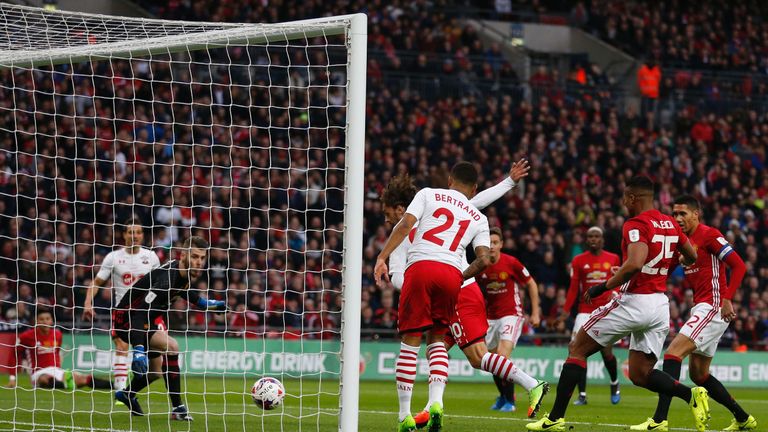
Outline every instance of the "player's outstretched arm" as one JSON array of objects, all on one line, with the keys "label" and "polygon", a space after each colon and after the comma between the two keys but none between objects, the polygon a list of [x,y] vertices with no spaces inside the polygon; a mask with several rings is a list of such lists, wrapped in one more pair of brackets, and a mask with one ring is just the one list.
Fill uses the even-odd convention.
[{"label": "player's outstretched arm", "polygon": [[509,172],[509,176],[500,182],[493,186],[480,192],[469,201],[480,210],[485,208],[503,196],[517,185],[520,180],[528,175],[531,166],[525,158],[513,164]]},{"label": "player's outstretched arm", "polygon": [[399,246],[409,233],[417,221],[416,217],[409,213],[405,213],[403,217],[394,228],[378,257],[376,263],[374,270],[374,275],[377,285],[381,286],[384,281],[388,280],[388,270],[386,262],[393,251]]},{"label": "player's outstretched arm", "polygon": [[634,242],[627,245],[627,259],[613,276],[607,282],[596,285],[585,291],[583,299],[587,304],[591,304],[591,300],[606,291],[611,290],[622,285],[631,279],[634,275],[640,271],[645,264],[648,254],[648,245],[643,242]]},{"label": "player's outstretched arm", "polygon": [[489,247],[485,246],[479,246],[475,248],[476,258],[462,274],[465,280],[474,277],[479,274],[483,271],[491,264],[490,259],[490,251]]},{"label": "player's outstretched arm", "polygon": [[203,296],[198,296],[197,300],[195,304],[201,309],[206,310],[220,311],[222,312],[226,311],[226,301],[222,300],[212,300],[207,298]]},{"label": "player's outstretched arm", "polygon": [[99,288],[104,286],[107,280],[99,278],[97,275],[87,289],[83,307],[82,320],[93,320],[95,313],[93,307],[93,299]]}]

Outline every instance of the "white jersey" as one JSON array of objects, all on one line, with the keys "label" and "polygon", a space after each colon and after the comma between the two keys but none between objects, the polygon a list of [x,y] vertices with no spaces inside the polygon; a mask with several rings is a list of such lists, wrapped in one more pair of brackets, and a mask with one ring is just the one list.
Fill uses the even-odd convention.
[{"label": "white jersey", "polygon": [[142,247],[138,253],[134,254],[128,253],[126,248],[122,248],[118,250],[111,252],[106,256],[96,277],[105,281],[111,279],[112,285],[114,292],[114,304],[118,304],[125,294],[135,282],[155,268],[159,266],[160,262],[159,258],[154,251]]},{"label": "white jersey", "polygon": [[[393,285],[397,289],[401,289],[404,279],[404,273],[406,268],[408,252],[410,248],[418,226],[418,221],[412,230],[399,246],[390,254],[389,261],[389,271]],[[475,195],[470,201],[471,204],[481,210],[494,202],[516,186],[516,183],[507,176],[505,179],[493,186]],[[469,265],[465,254],[463,258],[464,262],[464,266],[461,270],[465,270]],[[474,277],[464,283],[466,285],[474,281]]]},{"label": "white jersey", "polygon": [[471,243],[474,248],[482,246],[490,247],[490,232],[487,219],[461,192],[449,189],[439,189],[425,188],[418,192],[406,211],[418,219],[418,224],[412,245],[408,251],[406,268],[416,262],[428,260],[452,265],[460,271],[465,270],[465,249]]}]

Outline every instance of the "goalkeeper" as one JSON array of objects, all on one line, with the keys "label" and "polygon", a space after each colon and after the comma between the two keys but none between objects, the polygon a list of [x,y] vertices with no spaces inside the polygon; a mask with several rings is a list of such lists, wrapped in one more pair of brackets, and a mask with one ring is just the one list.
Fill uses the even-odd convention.
[{"label": "goalkeeper", "polygon": [[[133,346],[132,370],[135,374],[127,389],[115,393],[116,399],[126,405],[131,411],[132,415],[141,416],[143,411],[135,395],[165,373],[170,400],[173,406],[171,416],[172,420],[189,421],[193,420],[181,399],[181,381],[179,363],[179,347],[177,341],[169,335],[164,319],[174,301],[180,297],[196,305],[202,309],[225,310],[225,301],[209,300],[188,289],[202,274],[206,261],[209,244],[201,237],[192,236],[185,241],[182,248],[180,260],[172,260],[155,269],[137,281],[122,299],[116,308],[114,324],[117,336]],[[164,365],[162,355],[166,355],[167,361]]]}]

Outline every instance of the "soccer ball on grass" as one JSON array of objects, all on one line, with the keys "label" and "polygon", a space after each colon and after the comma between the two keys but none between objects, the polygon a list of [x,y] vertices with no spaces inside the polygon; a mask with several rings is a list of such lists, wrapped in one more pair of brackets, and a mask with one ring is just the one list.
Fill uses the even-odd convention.
[{"label": "soccer ball on grass", "polygon": [[278,379],[270,377],[262,377],[251,387],[251,395],[255,403],[264,410],[271,410],[281,405],[285,396],[285,389],[283,385]]}]

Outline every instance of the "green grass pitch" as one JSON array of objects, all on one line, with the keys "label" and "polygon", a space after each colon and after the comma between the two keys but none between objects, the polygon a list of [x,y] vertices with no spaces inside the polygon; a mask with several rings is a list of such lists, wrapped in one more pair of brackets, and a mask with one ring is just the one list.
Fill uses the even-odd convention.
[{"label": "green grass pitch", "polygon": [[[186,402],[195,418],[193,423],[170,422],[167,415],[168,401],[162,381],[151,385],[152,395],[142,392],[140,400],[149,415],[142,418],[131,418],[124,407],[115,407],[108,392],[80,390],[73,392],[30,389],[28,380],[22,379],[17,390],[0,388],[0,430],[119,431],[336,431],[338,415],[338,384],[332,381],[284,380],[288,395],[282,410],[262,411],[252,403],[248,391],[255,378],[187,378],[184,383]],[[449,383],[445,396],[446,417],[443,431],[524,431],[527,397],[518,388],[519,412],[502,415],[489,409],[495,396],[495,388],[491,380],[486,384]],[[623,386],[621,403],[615,406],[610,404],[607,386],[589,386],[589,406],[569,408],[566,419],[573,427],[572,431],[596,431],[627,430],[629,425],[643,421],[653,413],[656,401],[655,394],[632,386]],[[360,390],[359,431],[394,431],[396,424],[397,400],[394,382],[362,382]],[[747,411],[756,416],[762,430],[768,430],[768,417],[762,410],[768,409],[768,390],[748,389],[733,389],[732,393]],[[670,415],[671,430],[693,430],[691,415],[683,401],[674,400]],[[711,430],[720,430],[730,423],[731,414],[713,400]],[[412,406],[415,412],[426,403],[427,383],[417,382]],[[555,382],[552,391],[542,404],[542,412],[548,411],[553,403]]]}]

